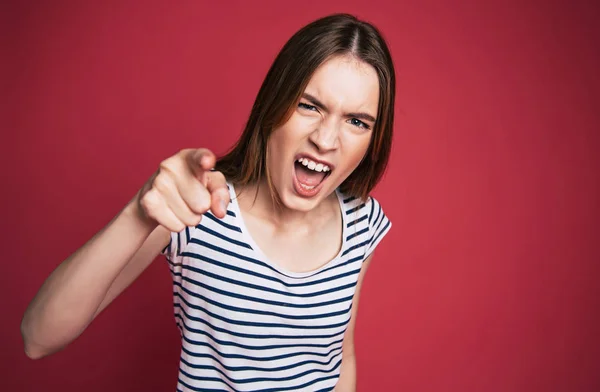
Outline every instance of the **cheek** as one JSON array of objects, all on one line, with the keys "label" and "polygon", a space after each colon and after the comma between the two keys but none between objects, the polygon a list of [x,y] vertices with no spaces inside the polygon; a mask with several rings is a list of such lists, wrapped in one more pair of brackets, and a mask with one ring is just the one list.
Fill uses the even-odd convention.
[{"label": "cheek", "polygon": [[300,141],[305,135],[307,129],[310,129],[308,125],[309,120],[297,115],[292,115],[292,117],[283,125],[272,133],[268,143],[271,156],[275,156],[282,157],[286,154],[290,154],[297,148]]},{"label": "cheek", "polygon": [[285,129],[285,135],[288,140],[292,140],[296,141],[305,137],[312,131],[315,130],[322,118],[318,115],[313,114],[311,115],[303,115],[297,112],[295,112],[288,121],[282,128]]},{"label": "cheek", "polygon": [[349,147],[347,156],[348,158],[348,170],[351,171],[355,169],[359,165],[366,153],[368,149],[370,142],[370,137],[365,137],[357,140],[353,140]]}]

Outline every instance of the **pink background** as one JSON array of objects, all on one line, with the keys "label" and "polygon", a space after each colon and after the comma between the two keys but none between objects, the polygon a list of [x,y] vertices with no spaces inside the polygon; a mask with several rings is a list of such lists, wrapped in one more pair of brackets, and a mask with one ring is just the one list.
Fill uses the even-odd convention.
[{"label": "pink background", "polygon": [[363,289],[356,336],[359,391],[600,391],[599,194],[600,88],[599,7],[591,2],[464,1],[460,2],[308,1],[294,2],[112,1],[106,2],[44,1],[2,6],[3,73],[7,93],[2,93],[2,244],[3,253],[0,385],[7,391],[175,391],[179,351],[178,333],[172,316],[170,278],[164,259],[160,258],[66,350],[37,362],[24,356],[18,325],[26,306],[52,269],[108,222],[133,195],[162,160],[184,147],[207,147],[220,154],[238,138],[265,73],[280,47],[301,25],[332,12],[350,12],[374,22],[387,37],[398,70],[397,124],[389,172],[374,193],[395,225],[379,247]]}]

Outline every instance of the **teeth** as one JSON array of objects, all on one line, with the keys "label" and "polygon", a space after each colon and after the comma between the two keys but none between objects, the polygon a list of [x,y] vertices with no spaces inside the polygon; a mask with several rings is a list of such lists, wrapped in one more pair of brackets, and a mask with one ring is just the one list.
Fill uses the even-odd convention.
[{"label": "teeth", "polygon": [[303,184],[300,183],[300,185],[303,189],[307,190],[311,190],[315,188],[315,186],[307,186]]},{"label": "teeth", "polygon": [[317,163],[306,158],[301,158],[297,161],[309,169],[312,170],[319,172],[326,172],[330,171],[330,168],[326,165],[319,163]]}]

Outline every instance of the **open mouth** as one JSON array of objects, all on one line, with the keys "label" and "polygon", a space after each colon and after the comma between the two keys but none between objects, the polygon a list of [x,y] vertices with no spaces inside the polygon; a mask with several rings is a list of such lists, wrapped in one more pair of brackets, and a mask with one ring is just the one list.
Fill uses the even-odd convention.
[{"label": "open mouth", "polygon": [[300,157],[294,163],[294,183],[296,190],[300,195],[309,197],[317,194],[326,178],[331,174],[332,169],[327,165],[313,161],[305,157]]}]

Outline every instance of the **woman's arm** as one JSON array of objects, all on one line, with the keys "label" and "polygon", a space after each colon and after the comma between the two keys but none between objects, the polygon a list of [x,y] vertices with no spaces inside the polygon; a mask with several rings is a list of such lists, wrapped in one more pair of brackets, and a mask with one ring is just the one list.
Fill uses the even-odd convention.
[{"label": "woman's arm", "polygon": [[169,242],[171,232],[179,232],[187,226],[196,226],[206,211],[211,210],[215,216],[222,218],[226,215],[226,207],[229,202],[229,194],[223,174],[212,170],[217,158],[211,151],[204,149],[185,149],[160,163],[159,170],[155,172],[123,210],[105,227],[84,245],[58,266],[46,280],[25,312],[21,325],[26,354],[32,358],[40,358],[60,350],[80,335],[100,312],[130,284],[135,280]]},{"label": "woman's arm", "polygon": [[351,355],[344,355],[342,361],[340,378],[339,379],[333,392],[356,392],[356,362],[355,355],[353,354]]},{"label": "woman's arm", "polygon": [[[147,267],[169,241],[169,232],[161,226],[149,223],[141,218],[137,211],[135,202],[130,202],[112,221],[91,239],[57,267],[46,280],[26,310],[21,325],[21,329],[26,353],[30,358],[37,359],[60,350],[80,335],[99,312]],[[127,266],[131,260],[133,266]]]},{"label": "woman's arm", "polygon": [[351,319],[344,335],[342,361],[340,377],[333,392],[355,392],[357,380],[356,361],[354,342],[354,333],[357,316],[360,291],[365,274],[372,259],[372,254],[363,263],[358,279],[356,289],[353,300]]}]

